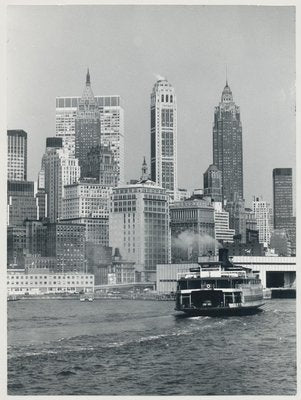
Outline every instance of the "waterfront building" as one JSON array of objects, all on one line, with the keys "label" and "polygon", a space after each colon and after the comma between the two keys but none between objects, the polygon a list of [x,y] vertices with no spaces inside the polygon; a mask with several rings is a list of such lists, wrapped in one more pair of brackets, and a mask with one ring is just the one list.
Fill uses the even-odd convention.
[{"label": "waterfront building", "polygon": [[127,261],[131,261],[135,262],[135,267],[143,270],[145,280],[155,280],[155,275],[156,265],[163,262],[165,263],[170,262],[170,245],[169,222],[169,197],[165,189],[159,186],[154,182],[148,179],[142,179],[134,184],[123,185],[112,189],[110,213],[109,216],[109,239],[110,245],[114,248],[119,248],[122,258]]},{"label": "waterfront building", "polygon": [[274,229],[286,229],[291,241],[292,249],[292,253],[296,255],[296,227],[295,218],[293,215],[293,191],[292,172],[292,168],[277,168],[273,170],[273,192],[274,214]]},{"label": "waterfront building", "polygon": [[215,238],[218,242],[223,243],[227,243],[225,242],[232,243],[233,241],[233,237],[235,234],[235,230],[229,228],[229,213],[224,210],[223,210],[221,202],[215,202],[213,203],[214,209],[214,220]]},{"label": "waterfront building", "polygon": [[163,79],[157,81],[154,86],[151,96],[151,179],[159,185],[166,189],[170,194],[173,199],[177,188],[177,106],[175,90],[167,80]]},{"label": "waterfront building", "polygon": [[86,167],[87,155],[93,146],[94,147],[100,144],[100,136],[101,132],[100,123],[100,117],[99,108],[94,96],[91,86],[89,69],[86,76],[86,84],[81,98],[78,103],[77,112],[75,119],[75,156],[78,160],[81,171],[81,177],[86,177]]},{"label": "waterfront building", "polygon": [[215,254],[216,241],[215,240],[214,215],[214,209],[210,202],[203,199],[194,198],[183,201],[174,203],[170,205],[170,217],[171,237],[172,241],[171,243],[172,261],[196,261],[199,255],[211,254]]},{"label": "waterfront building", "polygon": [[8,148],[7,149],[7,179],[15,181],[26,181],[27,177],[27,133],[23,130],[8,130],[7,133]]},{"label": "waterfront building", "polygon": [[257,225],[257,228],[259,232],[259,243],[264,244],[267,248],[270,243],[271,232],[273,228],[272,219],[272,209],[269,203],[257,197],[258,198],[254,198],[252,207],[255,214],[256,221]]},{"label": "waterfront building", "polygon": [[[247,268],[251,268],[255,274],[258,274],[264,288],[289,287],[296,287],[296,257],[274,257],[256,256],[252,257],[248,256],[234,256],[231,260],[234,264],[242,266]],[[196,268],[200,265],[197,263],[183,263],[179,264],[167,264],[157,265],[157,272],[156,276],[157,282],[156,288],[158,293],[168,293],[176,291],[177,274],[182,273],[187,271],[189,273],[190,268]],[[207,258],[208,261],[218,261],[218,256]],[[205,257],[202,257],[198,262],[206,262]]]},{"label": "waterfront building", "polygon": [[61,138],[47,138],[46,147],[46,151],[43,157],[42,164],[42,168],[45,172],[45,191],[47,195],[47,215],[51,223],[52,222],[56,222],[62,217],[62,199],[64,196],[64,186],[72,184],[78,181],[80,177],[80,168],[77,159],[69,153],[68,149],[63,147]]},{"label": "waterfront building", "polygon": [[229,213],[229,225],[231,229],[234,229],[235,233],[241,243],[246,243],[246,221],[245,202],[242,198],[241,199],[237,193],[232,197],[232,200],[227,202],[225,206],[225,210]]},{"label": "waterfront building", "polygon": [[7,195],[8,215],[7,224],[10,226],[21,226],[26,219],[37,219],[38,211],[37,204],[37,200],[34,195],[34,182],[26,181],[7,181]]},{"label": "waterfront building", "polygon": [[81,181],[75,184],[65,186],[63,202],[62,221],[72,223],[77,223],[84,224],[85,228],[85,241],[104,246],[109,246],[109,205],[111,189],[92,180]]},{"label": "waterfront building", "polygon": [[226,85],[222,93],[221,101],[217,107],[215,107],[213,131],[213,163],[222,173],[222,188],[223,200],[232,201],[234,195],[243,200],[243,161],[242,138],[242,129],[239,106],[234,103],[232,92],[226,81]]},{"label": "waterfront building", "polygon": [[41,273],[29,273],[22,269],[17,270],[7,270],[7,294],[16,296],[21,295],[39,295],[67,293],[94,292],[94,276],[90,274],[69,272],[63,273],[55,273],[57,272],[48,273],[45,271]]},{"label": "waterfront building", "polygon": [[7,229],[7,266],[11,266],[13,267],[20,266],[24,266],[24,257],[26,250],[26,228],[23,226],[8,226]]},{"label": "waterfront building", "polygon": [[270,243],[270,247],[274,249],[278,256],[290,256],[292,255],[290,238],[286,229],[282,228],[283,229],[274,229],[271,234]]},{"label": "waterfront building", "polygon": [[[94,98],[98,105],[100,118],[101,134],[100,140],[102,145],[109,146],[114,156],[117,166],[118,182],[123,183],[124,181],[124,111],[121,102],[120,96],[116,95],[110,96],[95,96]],[[75,121],[80,97],[56,97],[56,136],[63,138],[64,145],[70,150],[72,154],[75,154]]]},{"label": "waterfront building", "polygon": [[205,196],[211,197],[211,199],[215,202],[221,203],[222,201],[222,174],[215,165],[211,164],[203,175],[204,195]]},{"label": "waterfront building", "polygon": [[135,263],[131,261],[127,261],[122,259],[121,255],[118,248],[116,248],[113,255],[112,260],[108,273],[108,284],[127,284],[135,282],[135,266],[134,268]]}]

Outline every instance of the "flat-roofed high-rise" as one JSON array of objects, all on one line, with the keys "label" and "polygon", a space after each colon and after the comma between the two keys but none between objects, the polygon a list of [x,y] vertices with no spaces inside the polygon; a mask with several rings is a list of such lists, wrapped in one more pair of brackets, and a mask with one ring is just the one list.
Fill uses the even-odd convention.
[{"label": "flat-roofed high-rise", "polygon": [[7,159],[7,179],[12,180],[25,181],[27,178],[27,133],[23,130],[8,130],[7,133],[8,146]]}]

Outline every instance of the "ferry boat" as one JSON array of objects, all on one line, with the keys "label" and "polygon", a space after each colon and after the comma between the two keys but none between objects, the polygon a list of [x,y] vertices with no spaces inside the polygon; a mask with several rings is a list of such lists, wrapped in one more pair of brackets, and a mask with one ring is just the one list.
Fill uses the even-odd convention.
[{"label": "ferry boat", "polygon": [[89,292],[90,293],[84,293],[80,295],[80,301],[83,302],[87,301],[91,302],[94,301],[94,294]]},{"label": "ferry boat", "polygon": [[175,310],[183,312],[191,316],[208,316],[231,315],[241,315],[252,314],[259,311],[259,308],[264,304],[263,297],[263,287],[259,278],[253,273],[251,269],[235,265],[228,260],[228,249],[219,249],[219,261],[213,261],[199,262],[199,267],[190,269],[190,271],[178,274],[177,280],[176,303]]}]

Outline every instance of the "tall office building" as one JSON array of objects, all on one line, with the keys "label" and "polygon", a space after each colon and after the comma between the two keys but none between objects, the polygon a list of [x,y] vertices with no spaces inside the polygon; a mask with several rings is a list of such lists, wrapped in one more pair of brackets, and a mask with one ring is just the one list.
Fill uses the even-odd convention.
[{"label": "tall office building", "polygon": [[259,233],[259,242],[267,246],[270,244],[271,233],[273,229],[273,224],[272,209],[269,203],[257,197],[254,200],[252,206],[253,212],[254,210],[257,226]]},{"label": "tall office building", "polygon": [[196,198],[197,199],[189,199],[171,204],[170,207],[170,221],[172,245],[172,258],[173,262],[178,261],[193,261],[197,262],[199,256],[211,254],[214,255],[216,242],[215,241],[214,218],[214,209],[210,202],[205,200]]},{"label": "tall office building", "polygon": [[[115,160],[117,164],[118,174],[118,182],[123,183],[124,181],[124,111],[121,105],[121,98],[117,95],[110,96],[94,96],[95,100],[97,103],[100,117],[101,135],[100,140],[102,145],[109,145],[114,155]],[[56,136],[63,138],[63,145],[69,149],[75,155],[75,121],[80,97],[56,97]]]},{"label": "tall office building", "polygon": [[8,147],[7,158],[7,179],[10,180],[26,181],[27,177],[27,133],[23,130],[8,130],[7,133]]},{"label": "tall office building", "polygon": [[93,146],[94,147],[100,144],[100,117],[99,108],[94,96],[91,86],[89,69],[86,76],[86,84],[81,98],[78,103],[77,113],[75,119],[75,156],[78,160],[81,168],[81,176],[86,177],[86,165],[87,155]]},{"label": "tall office building", "polygon": [[45,172],[45,191],[47,195],[47,215],[51,223],[57,222],[62,217],[62,199],[64,196],[64,186],[72,184],[78,181],[80,177],[80,168],[78,164],[78,160],[70,154],[67,148],[62,147],[62,140],[59,138],[47,138],[45,155],[43,155],[42,166]]},{"label": "tall office building", "polygon": [[221,101],[217,107],[215,107],[213,133],[213,163],[222,173],[222,187],[223,199],[228,201],[232,200],[235,192],[239,198],[243,199],[243,162],[242,139],[242,129],[240,117],[240,108],[234,103],[231,89],[226,81],[226,85],[222,93]]},{"label": "tall office building", "polygon": [[35,198],[34,191],[34,182],[26,181],[13,181],[11,180],[7,182],[7,195],[8,213],[8,217],[7,224],[10,226],[22,226],[26,219],[36,220],[38,215],[37,199]]},{"label": "tall office building", "polygon": [[135,262],[135,268],[142,271],[146,280],[155,280],[156,268],[156,264],[166,263],[170,262],[170,245],[169,222],[169,197],[166,193],[166,190],[150,180],[144,180],[142,179],[134,184],[119,186],[112,189],[110,213],[109,218],[109,234],[110,246],[114,248],[119,248],[121,255],[124,260]]},{"label": "tall office building", "polygon": [[204,195],[205,196],[211,197],[211,199],[215,202],[222,202],[222,174],[215,165],[211,164],[203,175]]},{"label": "tall office building", "polygon": [[177,189],[177,107],[175,90],[167,80],[163,79],[155,83],[151,96],[151,179],[159,185],[166,189],[173,199],[175,197]]},{"label": "tall office building", "polygon": [[296,219],[293,215],[293,189],[292,172],[292,168],[277,168],[273,170],[273,192],[274,214],[274,228],[279,230],[285,229],[288,235],[291,242],[291,254],[294,255],[296,254]]}]

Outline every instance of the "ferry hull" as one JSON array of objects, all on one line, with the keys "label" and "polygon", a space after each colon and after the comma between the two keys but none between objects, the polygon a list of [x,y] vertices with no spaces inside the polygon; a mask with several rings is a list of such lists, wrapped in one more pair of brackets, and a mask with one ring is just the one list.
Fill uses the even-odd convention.
[{"label": "ferry hull", "polygon": [[264,303],[256,306],[234,307],[236,308],[222,307],[198,308],[188,309],[190,308],[182,309],[176,309],[174,310],[184,312],[188,316],[213,316],[211,317],[218,316],[239,316],[250,315],[262,312],[260,308]]}]

